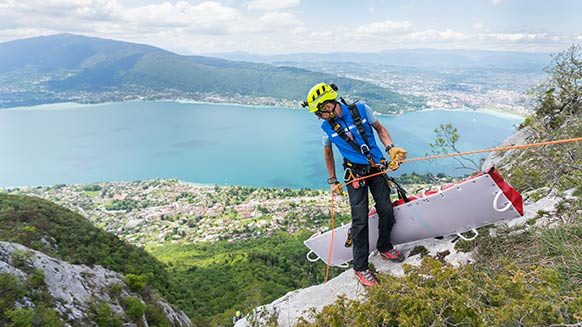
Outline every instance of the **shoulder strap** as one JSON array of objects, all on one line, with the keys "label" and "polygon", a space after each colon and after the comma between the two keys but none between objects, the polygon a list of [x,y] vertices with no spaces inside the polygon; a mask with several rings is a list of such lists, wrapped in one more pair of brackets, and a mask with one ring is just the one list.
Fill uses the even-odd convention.
[{"label": "shoulder strap", "polygon": [[355,125],[357,128],[359,133],[363,139],[366,144],[369,145],[369,142],[363,126],[363,124],[359,111],[358,111],[356,103],[351,103],[353,104],[348,105],[351,115]]},{"label": "shoulder strap", "polygon": [[347,143],[356,151],[358,152],[362,152],[362,150],[353,139],[350,138],[344,130],[344,129],[336,120],[332,118],[332,119],[328,120],[328,122],[331,126],[334,131]]}]

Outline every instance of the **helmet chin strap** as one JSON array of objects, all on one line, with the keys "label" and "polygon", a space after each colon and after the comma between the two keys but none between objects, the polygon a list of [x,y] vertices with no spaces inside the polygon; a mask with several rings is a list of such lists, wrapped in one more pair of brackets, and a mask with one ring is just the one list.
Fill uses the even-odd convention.
[{"label": "helmet chin strap", "polygon": [[329,111],[330,119],[336,118],[335,117],[335,109],[337,105],[337,102],[334,102],[334,104],[333,108]]}]

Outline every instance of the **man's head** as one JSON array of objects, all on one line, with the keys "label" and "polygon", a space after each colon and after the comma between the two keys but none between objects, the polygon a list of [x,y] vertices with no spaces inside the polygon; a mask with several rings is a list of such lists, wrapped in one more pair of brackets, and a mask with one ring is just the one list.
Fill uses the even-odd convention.
[{"label": "man's head", "polygon": [[310,111],[321,117],[323,114],[332,112],[336,102],[337,94],[337,87],[333,84],[328,85],[328,84],[322,82],[312,87],[307,96],[307,101],[303,105],[304,107],[308,107]]}]

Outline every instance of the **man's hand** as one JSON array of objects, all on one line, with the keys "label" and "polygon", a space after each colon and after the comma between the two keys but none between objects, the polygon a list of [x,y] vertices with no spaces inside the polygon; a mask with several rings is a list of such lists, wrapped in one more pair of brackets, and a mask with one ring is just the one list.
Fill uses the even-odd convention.
[{"label": "man's hand", "polygon": [[391,161],[395,161],[399,163],[406,159],[407,157],[407,151],[402,148],[398,147],[391,147],[388,151],[389,154],[391,158]]},{"label": "man's hand", "polygon": [[400,166],[400,164],[398,162],[394,161],[390,161],[388,165],[388,168],[393,171],[398,169]]},{"label": "man's hand", "polygon": [[387,151],[391,159],[388,165],[389,170],[395,170],[399,168],[401,162],[405,160],[407,157],[407,151],[402,148],[398,147],[396,147],[392,144],[386,148],[386,153]]},{"label": "man's hand", "polygon": [[336,182],[332,184],[330,184],[330,186],[332,193],[335,193],[335,195],[342,196],[344,196],[343,189],[341,186],[340,182]]}]

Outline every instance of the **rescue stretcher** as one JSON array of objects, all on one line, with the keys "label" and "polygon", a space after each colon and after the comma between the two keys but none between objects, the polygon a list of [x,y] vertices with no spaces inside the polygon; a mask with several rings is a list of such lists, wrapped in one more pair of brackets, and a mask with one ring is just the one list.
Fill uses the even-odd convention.
[{"label": "rescue stretcher", "polygon": [[[392,244],[402,244],[440,236],[456,234],[461,238],[467,240],[474,240],[478,235],[477,228],[500,221],[516,218],[523,215],[523,204],[521,195],[509,184],[502,177],[496,169],[492,168],[487,171],[471,177],[457,183],[447,185],[435,190],[408,197],[409,203],[401,199],[393,203],[395,222],[391,235]],[[307,255],[307,259],[312,262],[321,260],[327,263],[331,245],[331,255],[329,259],[329,266],[347,266],[348,262],[352,260],[352,247],[346,246],[351,223],[333,229],[333,246],[331,244],[332,238],[332,231],[315,234],[303,243],[310,249]],[[369,234],[370,252],[375,251],[378,234],[378,215],[374,209],[369,214]],[[462,234],[470,231],[474,233],[469,239]]]}]

